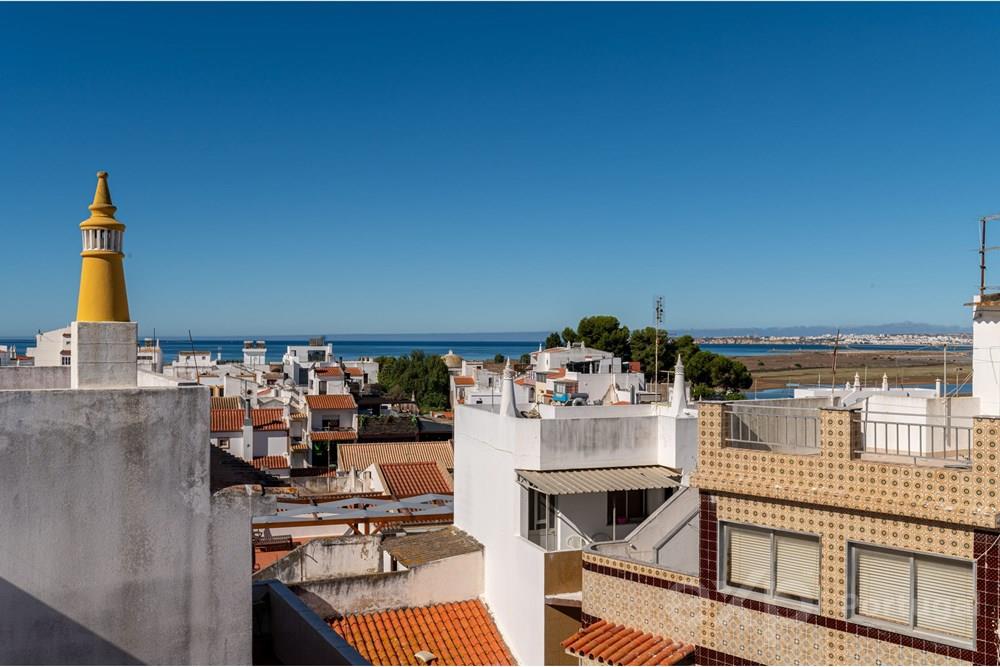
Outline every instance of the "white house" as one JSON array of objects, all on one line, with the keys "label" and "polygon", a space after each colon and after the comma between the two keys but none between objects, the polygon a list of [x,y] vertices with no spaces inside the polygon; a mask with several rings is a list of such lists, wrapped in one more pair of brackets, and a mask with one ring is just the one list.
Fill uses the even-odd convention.
[{"label": "white house", "polygon": [[[214,445],[245,461],[253,462],[266,457],[283,457],[285,466],[271,465],[265,467],[271,469],[285,469],[290,467],[289,436],[289,416],[286,410],[278,408],[236,409],[222,408],[212,408],[211,413],[210,441]],[[271,458],[269,462],[274,463],[275,459]]]},{"label": "white house", "polygon": [[33,358],[35,366],[71,366],[72,333],[70,326],[46,332],[37,332],[35,346],[26,348],[26,355]]},{"label": "white house", "polygon": [[[558,643],[573,631],[566,628],[579,620],[578,606],[581,547],[592,542],[620,538],[633,529],[670,496],[694,467],[697,448],[697,412],[687,407],[683,390],[674,404],[588,405],[536,405],[533,419],[520,416],[529,406],[517,405],[513,372],[508,363],[501,386],[499,405],[460,404],[455,411],[455,524],[485,546],[485,597],[517,660],[523,664],[552,664],[566,659]],[[683,366],[679,366],[678,381],[683,387]]]},{"label": "white house", "polygon": [[305,385],[309,383],[308,370],[316,366],[326,366],[332,364],[334,360],[332,343],[327,343],[323,337],[317,337],[310,340],[308,345],[288,345],[282,359],[282,364],[285,375],[298,385]]},{"label": "white house", "polygon": [[243,348],[243,365],[253,370],[267,370],[266,357],[266,342],[261,339],[256,341],[244,341]]}]

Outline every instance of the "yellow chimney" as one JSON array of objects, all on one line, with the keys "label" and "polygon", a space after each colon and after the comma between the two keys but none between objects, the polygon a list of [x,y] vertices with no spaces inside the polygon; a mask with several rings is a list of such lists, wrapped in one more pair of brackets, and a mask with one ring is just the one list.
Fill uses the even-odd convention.
[{"label": "yellow chimney", "polygon": [[116,208],[112,203],[107,181],[107,172],[101,171],[97,173],[98,182],[93,202],[89,207],[92,215],[80,224],[83,243],[81,278],[76,321],[83,322],[130,322],[123,266],[123,238],[125,226],[114,218]]}]

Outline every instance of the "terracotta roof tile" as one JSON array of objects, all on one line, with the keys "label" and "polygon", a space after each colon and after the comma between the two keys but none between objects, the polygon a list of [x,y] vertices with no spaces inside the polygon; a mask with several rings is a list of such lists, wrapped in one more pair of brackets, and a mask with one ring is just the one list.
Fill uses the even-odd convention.
[{"label": "terracotta roof tile", "polygon": [[437,656],[436,665],[516,665],[485,605],[479,599],[467,601],[352,615],[330,622],[331,627],[362,654],[372,665],[417,665],[416,652],[427,651]]},{"label": "terracotta roof tile", "polygon": [[344,369],[348,375],[353,376],[363,376],[364,374],[363,369],[356,367],[348,367]]},{"label": "terracotta roof tile", "polygon": [[310,439],[314,442],[353,442],[357,440],[357,432],[353,430],[335,430],[333,431],[314,431],[310,433]]},{"label": "terracotta roof tile", "polygon": [[474,386],[475,382],[474,378],[470,376],[454,376],[454,382],[456,386]]},{"label": "terracotta roof tile", "polygon": [[305,397],[309,408],[315,410],[329,409],[348,410],[357,410],[357,404],[351,394],[325,394],[323,395],[309,395]]},{"label": "terracotta roof tile", "polygon": [[385,463],[378,466],[379,474],[389,494],[398,499],[428,494],[453,494],[453,486],[449,475],[439,462],[433,461],[424,461],[409,463]]},{"label": "terracotta roof tile", "polygon": [[[242,430],[245,412],[241,409],[213,408],[211,412],[211,432],[236,432]],[[251,417],[255,431],[286,431],[288,427],[284,419],[282,408],[261,408],[251,410]]]},{"label": "terracotta roof tile", "polygon": [[406,568],[410,568],[439,560],[483,550],[483,546],[465,532],[452,526],[443,529],[421,532],[399,536],[388,536],[382,539],[382,547],[394,558]]},{"label": "terracotta roof tile", "polygon": [[641,372],[641,363],[637,361],[630,361],[629,366],[630,372],[636,373]]},{"label": "terracotta roof tile", "polygon": [[212,396],[211,399],[211,409],[243,409],[243,403],[240,396]]},{"label": "terracotta roof tile", "polygon": [[564,377],[566,374],[566,368],[559,368],[559,369],[547,371],[546,374],[546,379],[549,380],[558,379]]},{"label": "terracotta roof tile", "polygon": [[343,377],[343,372],[339,366],[335,366],[331,367],[327,367],[315,368],[316,375],[323,377]]},{"label": "terracotta roof tile", "polygon": [[338,444],[338,470],[345,471],[350,469],[363,470],[374,464],[417,462],[424,461],[438,461],[447,469],[454,468],[453,448],[451,442],[391,442]]},{"label": "terracotta roof tile", "polygon": [[695,650],[692,644],[675,641],[628,627],[609,623],[604,620],[599,620],[560,642],[567,653],[587,661],[595,661],[611,665],[674,665]]},{"label": "terracotta roof tile", "polygon": [[253,458],[253,467],[259,470],[264,469],[271,469],[290,468],[289,463],[287,458],[282,455],[270,455],[266,456]]}]

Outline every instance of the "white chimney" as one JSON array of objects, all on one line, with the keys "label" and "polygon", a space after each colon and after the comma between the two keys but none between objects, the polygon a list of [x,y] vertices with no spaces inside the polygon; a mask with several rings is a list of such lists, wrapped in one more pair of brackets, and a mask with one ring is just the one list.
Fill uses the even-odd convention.
[{"label": "white chimney", "polygon": [[675,365],[674,385],[669,412],[669,414],[677,416],[683,415],[687,406],[684,367],[679,353]]},{"label": "white chimney", "polygon": [[513,376],[514,378],[514,372],[509,357],[508,357],[505,365],[501,387],[500,404],[500,414],[504,416],[515,417],[520,417],[516,404]]}]

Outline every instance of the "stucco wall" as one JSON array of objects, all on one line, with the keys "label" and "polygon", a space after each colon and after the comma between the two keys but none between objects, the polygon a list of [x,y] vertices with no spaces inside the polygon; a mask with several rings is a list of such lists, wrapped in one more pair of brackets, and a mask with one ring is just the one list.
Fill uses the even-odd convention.
[{"label": "stucco wall", "polygon": [[481,597],[483,590],[483,561],[481,552],[477,551],[429,563],[404,571],[373,574],[299,583],[297,588],[317,596],[341,614],[356,613],[461,601]]},{"label": "stucco wall", "polygon": [[286,584],[375,573],[380,570],[380,536],[365,536],[351,535],[332,538],[322,538],[313,540],[297,548],[281,559],[254,574],[254,580],[276,579]]},{"label": "stucco wall", "polygon": [[0,390],[37,389],[61,389],[69,387],[71,374],[69,366],[2,366],[0,370]]},{"label": "stucco wall", "polygon": [[251,657],[250,556],[249,531],[250,499],[245,492],[225,492],[213,499],[209,492],[208,396],[205,388],[135,388],[111,390],[0,391],[0,533],[3,537],[3,556],[0,560],[0,663],[249,663]]}]

